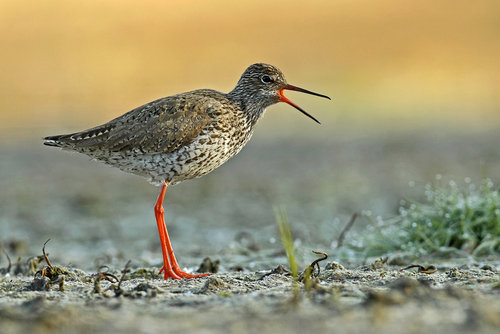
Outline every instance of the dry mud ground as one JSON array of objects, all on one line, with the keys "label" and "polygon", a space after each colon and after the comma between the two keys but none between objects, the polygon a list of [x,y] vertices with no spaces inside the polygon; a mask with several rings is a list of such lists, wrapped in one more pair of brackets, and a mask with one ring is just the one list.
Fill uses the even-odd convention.
[{"label": "dry mud ground", "polygon": [[3,333],[94,332],[116,332],[139,333],[160,332],[237,333],[315,332],[320,333],[340,332],[347,333],[372,332],[399,333],[447,332],[452,333],[497,333],[500,326],[499,276],[492,267],[464,266],[460,268],[442,268],[433,274],[409,272],[386,266],[369,266],[347,269],[334,265],[332,269],[323,270],[318,278],[300,285],[300,291],[295,295],[290,275],[280,270],[251,272],[226,272],[199,279],[176,281],[165,281],[153,274],[157,269],[133,269],[120,285],[102,280],[96,282],[96,276],[77,270],[70,270],[65,276],[64,291],[59,291],[59,283],[47,286],[49,280],[22,275],[2,278],[0,314]]},{"label": "dry mud ground", "polygon": [[[500,322],[499,257],[473,258],[463,254],[446,260],[429,258],[417,259],[394,265],[397,254],[388,254],[388,264],[335,247],[339,233],[354,211],[389,217],[395,215],[401,198],[422,198],[423,185],[440,173],[445,184],[450,177],[460,183],[467,177],[478,183],[482,175],[481,167],[498,186],[500,179],[500,135],[497,131],[479,134],[443,133],[439,131],[417,134],[347,136],[343,134],[325,141],[285,140],[281,142],[254,141],[237,157],[207,177],[169,188],[166,198],[166,219],[179,262],[189,270],[196,270],[204,256],[220,261],[219,272],[207,278],[166,282],[157,275],[161,254],[152,209],[158,191],[141,179],[89,161],[85,157],[42,147],[38,140],[15,146],[8,144],[0,146],[0,241],[13,262],[9,272],[5,254],[0,258],[0,333],[66,333],[103,332],[150,333],[183,331],[187,333],[322,333],[326,332],[445,333],[498,333]],[[286,208],[295,240],[299,267],[304,269],[315,257],[311,250],[327,252],[331,257],[322,263],[319,277],[294,289],[292,279],[279,265],[288,265],[279,240],[273,209],[280,206]],[[46,263],[32,261],[50,237],[46,248],[53,266],[67,268],[48,279],[32,274]],[[360,244],[367,219],[360,219],[345,238],[345,244]],[[110,275],[96,282],[97,272],[108,272],[120,279],[128,259],[130,271],[119,286]],[[400,270],[413,263],[437,266],[436,273],[417,273],[416,269]]]}]

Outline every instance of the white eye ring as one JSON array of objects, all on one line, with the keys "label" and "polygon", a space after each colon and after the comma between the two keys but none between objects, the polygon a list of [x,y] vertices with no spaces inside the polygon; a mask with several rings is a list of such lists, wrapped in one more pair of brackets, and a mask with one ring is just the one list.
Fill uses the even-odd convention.
[{"label": "white eye ring", "polygon": [[261,81],[266,84],[269,84],[273,82],[272,76],[271,78],[269,75],[264,75],[261,77]]}]

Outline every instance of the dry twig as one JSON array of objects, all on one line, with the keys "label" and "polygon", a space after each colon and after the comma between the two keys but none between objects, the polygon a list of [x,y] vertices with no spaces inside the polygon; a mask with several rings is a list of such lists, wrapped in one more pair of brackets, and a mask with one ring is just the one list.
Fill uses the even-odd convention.
[{"label": "dry twig", "polygon": [[428,266],[424,266],[416,264],[412,264],[400,270],[401,271],[413,268],[418,268],[418,272],[421,273],[428,274],[432,274],[437,272],[437,268],[436,267],[432,265]]},{"label": "dry twig", "polygon": [[354,213],[349,221],[341,232],[338,238],[337,244],[337,248],[340,248],[343,244],[343,243],[345,236],[347,233],[352,227],[358,216],[358,213]]},{"label": "dry twig", "polygon": [[3,246],[0,246],[3,252],[7,258],[8,262],[8,267],[7,265],[6,273],[9,273],[11,269],[12,264],[11,261],[11,260],[7,252]]}]

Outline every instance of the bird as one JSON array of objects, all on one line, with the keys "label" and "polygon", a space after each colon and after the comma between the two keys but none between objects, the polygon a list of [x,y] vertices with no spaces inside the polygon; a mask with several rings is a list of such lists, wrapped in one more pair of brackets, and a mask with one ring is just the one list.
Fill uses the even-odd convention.
[{"label": "bird", "polygon": [[330,99],[330,97],[288,84],[282,72],[275,66],[262,63],[256,63],[248,67],[241,76],[233,90],[228,93],[224,93],[209,89],[200,89],[161,98],[138,107],[106,123],[80,132],[45,137],[43,144],[81,153],[106,164],[127,172],[145,177],[152,184],[161,187],[154,209],[161,245],[163,260],[162,272],[165,280],[199,278],[210,274],[191,274],[182,270],[177,262],[165,223],[163,201],[168,186],[205,175],[219,167],[240,151],[251,138],[258,120],[262,118],[267,107],[280,102],[287,103],[319,124],[318,120],[284,96],[283,90],[291,90]]}]

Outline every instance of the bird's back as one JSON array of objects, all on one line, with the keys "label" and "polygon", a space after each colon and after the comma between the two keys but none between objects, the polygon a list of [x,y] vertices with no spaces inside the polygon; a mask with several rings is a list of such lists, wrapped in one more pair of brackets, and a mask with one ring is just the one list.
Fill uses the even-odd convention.
[{"label": "bird's back", "polygon": [[148,177],[152,183],[160,183],[166,180],[176,182],[203,175],[218,167],[241,149],[251,136],[252,126],[240,106],[227,98],[226,94],[211,90],[197,90],[160,99],[139,107],[107,123],[81,132],[44,138],[44,144],[80,152],[126,171]]}]

